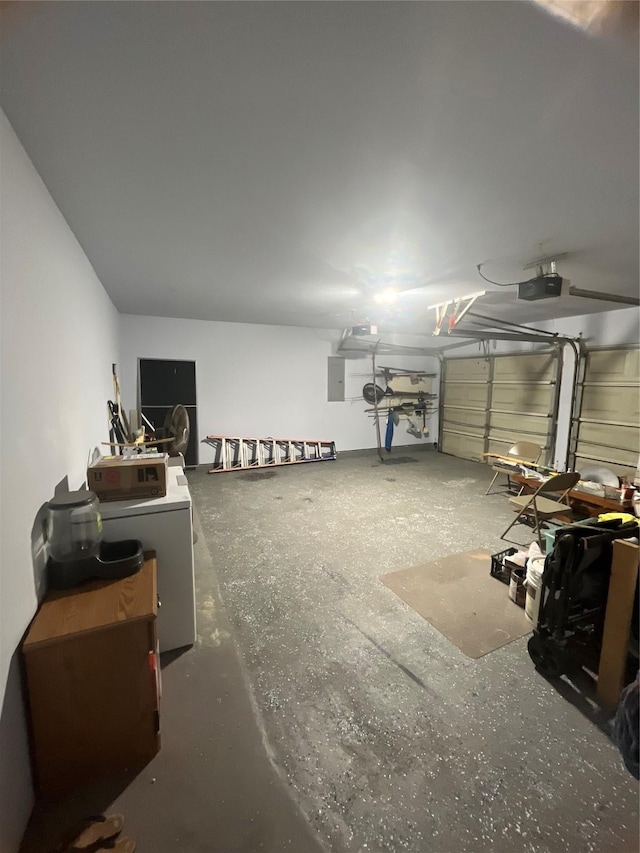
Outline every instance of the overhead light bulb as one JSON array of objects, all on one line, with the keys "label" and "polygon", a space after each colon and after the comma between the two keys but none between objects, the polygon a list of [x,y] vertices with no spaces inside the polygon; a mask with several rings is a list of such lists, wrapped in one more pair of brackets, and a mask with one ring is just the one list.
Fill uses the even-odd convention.
[{"label": "overhead light bulb", "polygon": [[397,299],[397,291],[392,288],[388,288],[375,294],[373,298],[375,303],[381,305],[391,305],[395,303]]}]

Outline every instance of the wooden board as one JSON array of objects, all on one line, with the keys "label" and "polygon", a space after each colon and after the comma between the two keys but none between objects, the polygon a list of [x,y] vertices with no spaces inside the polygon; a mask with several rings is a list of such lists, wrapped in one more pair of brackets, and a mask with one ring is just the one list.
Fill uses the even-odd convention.
[{"label": "wooden board", "polygon": [[486,452],[482,453],[482,457],[489,457],[512,463],[515,465],[523,465],[529,468],[542,468],[547,467],[540,463],[533,462],[507,455],[500,454],[496,452]]},{"label": "wooden board", "polygon": [[638,545],[622,540],[613,542],[612,563],[597,683],[597,697],[605,705],[612,708],[617,705],[624,683],[624,678],[638,573],[640,549]]},{"label": "wooden board", "polygon": [[108,581],[91,581],[68,590],[50,591],[46,596],[29,630],[22,648],[26,652],[35,647],[50,644],[63,638],[101,630],[127,620],[143,619],[155,616],[157,611],[156,571],[154,555],[147,553],[145,562],[139,572],[122,580]]}]

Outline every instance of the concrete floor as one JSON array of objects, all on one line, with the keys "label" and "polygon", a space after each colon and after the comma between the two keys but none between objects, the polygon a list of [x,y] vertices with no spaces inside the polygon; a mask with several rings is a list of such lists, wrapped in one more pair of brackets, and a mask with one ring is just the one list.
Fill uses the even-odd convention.
[{"label": "concrete floor", "polygon": [[262,730],[219,590],[209,552],[195,513],[195,528],[198,535],[194,548],[195,556],[199,638],[195,648],[162,655],[161,750],[144,769],[86,786],[60,802],[40,802],[34,810],[20,853],[53,853],[62,837],[86,815],[121,811],[126,816],[123,835],[136,839],[138,853],[316,853],[324,849],[293,799],[291,791],[271,759],[270,749]]},{"label": "concrete floor", "polygon": [[[483,496],[491,475],[488,467],[430,452],[400,451],[417,462],[381,466],[375,454],[339,457],[339,461],[256,472],[208,475],[203,468],[190,475],[192,492],[272,753],[308,821],[331,850],[337,851],[439,853],[510,853],[514,851],[626,853],[637,850],[638,786],[623,768],[616,750],[596,724],[589,704],[564,683],[559,691],[536,673],[526,652],[526,637],[476,661],[466,657],[378,581],[382,574],[448,554],[484,547],[496,552],[506,546],[498,537],[512,515],[504,495]],[[514,539],[529,542],[528,529],[517,526]]]},{"label": "concrete floor", "polygon": [[[395,451],[416,461],[382,467],[374,454],[344,455],[334,462],[234,474],[207,475],[205,466],[188,474],[196,511],[196,560],[199,638],[196,648],[163,661],[162,752],[141,772],[85,790],[61,804],[36,808],[23,853],[51,849],[44,844],[78,815],[106,810],[122,810],[140,853],[281,853],[412,851],[416,853],[561,853],[631,853],[638,850],[638,790],[603,731],[603,718],[568,682],[553,686],[536,674],[526,652],[526,637],[476,661],[467,658],[378,581],[382,574],[452,553],[485,547],[497,552],[506,546],[498,537],[511,515],[504,495],[483,497],[491,472],[484,466],[431,452]],[[520,527],[515,536],[527,542],[527,530]]]}]

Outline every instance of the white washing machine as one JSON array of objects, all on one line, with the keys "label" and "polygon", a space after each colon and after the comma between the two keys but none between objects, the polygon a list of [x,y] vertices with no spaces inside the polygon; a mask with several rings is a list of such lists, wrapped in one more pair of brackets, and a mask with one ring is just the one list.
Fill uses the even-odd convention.
[{"label": "white washing machine", "polygon": [[157,556],[159,609],[157,619],[157,633],[161,652],[192,645],[196,638],[195,595],[193,544],[192,504],[187,481],[181,466],[169,466],[168,471],[167,496],[161,498],[106,502],[99,504],[103,522],[103,539],[108,540],[139,539],[145,550],[154,550]]}]

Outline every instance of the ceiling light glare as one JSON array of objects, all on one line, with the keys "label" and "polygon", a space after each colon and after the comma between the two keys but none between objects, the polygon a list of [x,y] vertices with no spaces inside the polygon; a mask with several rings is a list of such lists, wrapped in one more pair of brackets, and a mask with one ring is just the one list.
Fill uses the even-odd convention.
[{"label": "ceiling light glare", "polygon": [[375,294],[373,298],[375,303],[381,305],[391,305],[395,303],[397,299],[397,290],[390,288]]}]

